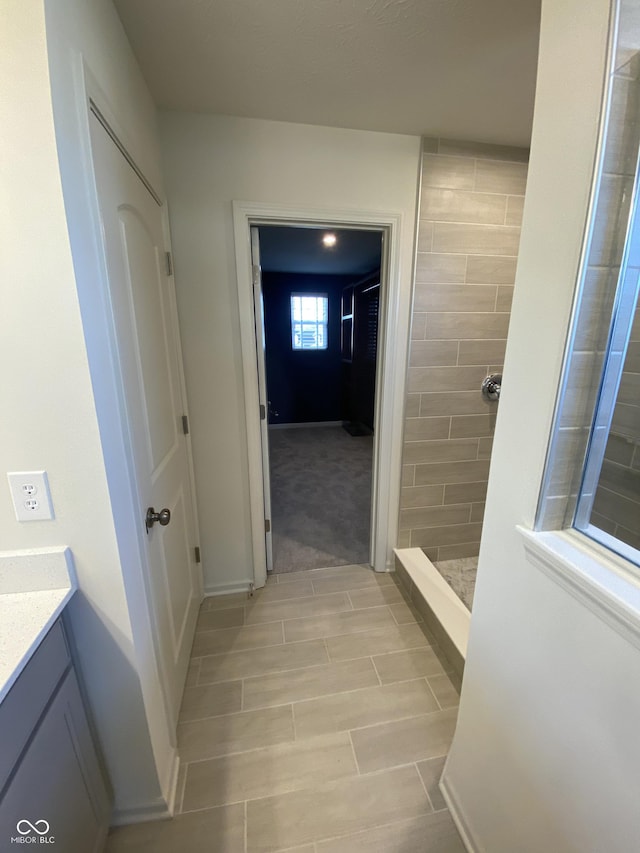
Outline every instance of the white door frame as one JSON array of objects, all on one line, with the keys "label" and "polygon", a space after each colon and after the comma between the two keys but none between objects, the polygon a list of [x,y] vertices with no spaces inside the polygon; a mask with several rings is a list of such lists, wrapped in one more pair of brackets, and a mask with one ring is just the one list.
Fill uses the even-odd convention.
[{"label": "white door frame", "polygon": [[251,522],[255,587],[263,586],[266,580],[266,560],[264,530],[264,489],[262,471],[257,361],[258,357],[254,315],[250,231],[252,225],[290,225],[342,227],[381,230],[384,235],[381,275],[382,287],[376,384],[375,429],[372,492],[372,535],[370,560],[374,569],[380,572],[392,570],[393,548],[397,540],[400,495],[404,398],[409,323],[408,308],[410,299],[403,299],[400,283],[400,254],[402,214],[397,212],[309,208],[234,201],[233,206],[237,285],[238,293],[246,420]]}]

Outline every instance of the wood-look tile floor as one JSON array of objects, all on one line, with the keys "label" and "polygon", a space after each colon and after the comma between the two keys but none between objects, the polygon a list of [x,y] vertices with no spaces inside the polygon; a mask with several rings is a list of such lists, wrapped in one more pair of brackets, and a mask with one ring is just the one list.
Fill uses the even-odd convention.
[{"label": "wood-look tile floor", "polygon": [[177,815],[173,820],[123,827],[110,833],[107,853],[169,853],[205,851],[217,853],[463,853],[464,849],[437,785],[455,726],[459,693],[457,679],[415,610],[404,599],[392,575],[378,575],[362,565],[276,575],[252,599],[243,594],[205,599],[201,609],[178,730],[181,761]]}]

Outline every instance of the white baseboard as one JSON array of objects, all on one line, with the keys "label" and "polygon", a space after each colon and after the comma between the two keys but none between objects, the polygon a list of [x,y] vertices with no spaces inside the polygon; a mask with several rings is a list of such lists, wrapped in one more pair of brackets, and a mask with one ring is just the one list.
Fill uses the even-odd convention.
[{"label": "white baseboard", "polygon": [[170,819],[172,814],[166,801],[161,799],[135,807],[124,809],[114,809],[110,822],[111,826],[120,826],[157,820]]},{"label": "white baseboard", "polygon": [[296,429],[305,428],[328,427],[341,427],[345,423],[341,420],[339,421],[305,422],[269,424],[269,430],[276,429]]},{"label": "white baseboard", "polygon": [[248,592],[253,582],[252,580],[246,579],[247,580],[236,581],[228,583],[216,584],[205,584],[203,592],[205,597],[218,596],[241,592]]},{"label": "white baseboard", "polygon": [[439,787],[459,834],[468,853],[483,853],[483,849],[474,838],[459,802],[457,796],[445,777],[446,771],[446,764],[444,773],[440,781]]}]

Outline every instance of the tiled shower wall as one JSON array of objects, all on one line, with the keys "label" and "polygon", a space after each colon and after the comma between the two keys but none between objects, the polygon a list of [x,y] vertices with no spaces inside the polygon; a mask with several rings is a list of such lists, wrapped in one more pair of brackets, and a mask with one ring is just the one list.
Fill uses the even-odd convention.
[{"label": "tiled shower wall", "polygon": [[[640,63],[638,55],[619,50],[611,79],[611,100],[604,146],[602,172],[584,281],[579,298],[573,348],[566,369],[566,387],[558,417],[558,426],[549,460],[544,495],[539,510],[538,523],[541,529],[557,529],[572,526],[582,478],[584,462],[609,339],[612,314],[622,259],[640,140]],[[640,548],[640,446],[638,393],[640,388],[640,321],[636,313],[599,484],[596,491],[591,520],[596,526]],[[628,257],[627,271],[637,276],[640,271],[640,260],[635,252]]]},{"label": "tiled shower wall", "polygon": [[509,322],[527,172],[528,151],[524,149],[425,138],[423,145],[422,183],[403,458],[403,484],[401,500],[399,547],[421,547],[433,561],[478,555],[497,404],[486,401],[479,388],[487,373],[501,372]]}]

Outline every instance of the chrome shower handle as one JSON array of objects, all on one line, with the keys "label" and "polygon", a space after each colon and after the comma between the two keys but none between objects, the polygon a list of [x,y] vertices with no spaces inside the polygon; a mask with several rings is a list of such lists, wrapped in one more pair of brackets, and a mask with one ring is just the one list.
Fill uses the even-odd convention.
[{"label": "chrome shower handle", "polygon": [[486,399],[493,401],[499,400],[501,390],[502,374],[497,373],[486,376],[481,385],[481,390]]}]

